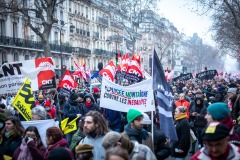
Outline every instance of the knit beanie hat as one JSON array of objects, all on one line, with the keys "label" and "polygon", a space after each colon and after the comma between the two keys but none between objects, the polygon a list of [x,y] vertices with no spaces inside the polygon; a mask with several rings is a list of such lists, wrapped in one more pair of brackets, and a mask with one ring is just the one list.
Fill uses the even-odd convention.
[{"label": "knit beanie hat", "polygon": [[99,88],[95,87],[94,89],[93,87],[93,93],[100,92]]},{"label": "knit beanie hat", "polygon": [[207,108],[207,110],[211,115],[213,119],[218,121],[221,120],[226,117],[229,116],[230,112],[227,104],[226,103],[222,103],[221,102],[217,103],[214,103]]},{"label": "knit beanie hat", "polygon": [[236,89],[234,88],[229,88],[227,92],[230,93],[236,94]]},{"label": "knit beanie hat", "polygon": [[142,125],[143,124],[151,124],[151,121],[149,117],[146,113],[142,113],[143,117]]},{"label": "knit beanie hat", "polygon": [[58,97],[60,99],[65,99],[66,96],[63,94],[59,94]]},{"label": "knit beanie hat", "polygon": [[41,93],[38,97],[38,100],[43,100],[44,98],[44,97]]},{"label": "knit beanie hat", "polygon": [[142,116],[143,116],[141,112],[137,110],[133,109],[129,109],[129,111],[127,113],[127,119],[128,123],[130,123],[136,119],[137,117]]},{"label": "knit beanie hat", "polygon": [[72,93],[69,98],[73,101],[76,101],[78,97],[78,94],[76,93]]},{"label": "knit beanie hat", "polygon": [[51,102],[50,101],[46,101],[44,105],[46,107],[47,106],[51,106]]},{"label": "knit beanie hat", "polygon": [[230,131],[225,125],[218,122],[211,122],[208,126],[204,128],[201,134],[203,140],[208,141],[215,141],[220,140],[228,136],[229,136]]},{"label": "knit beanie hat", "polygon": [[65,148],[61,147],[58,147],[56,148],[51,151],[50,152],[48,155],[47,160],[61,160],[59,159],[66,160],[71,160],[73,159],[70,153]]},{"label": "knit beanie hat", "polygon": [[102,142],[102,146],[106,149],[110,148],[111,147],[116,145],[119,141],[121,138],[121,134],[117,132],[113,131],[111,131],[107,133],[103,138]]},{"label": "knit beanie hat", "polygon": [[94,147],[92,145],[88,144],[79,144],[75,149],[75,153],[78,154],[79,153],[92,152],[92,151]]},{"label": "knit beanie hat", "polygon": [[78,96],[83,99],[84,99],[84,95],[85,97],[84,93],[80,92],[79,94],[78,92]]}]

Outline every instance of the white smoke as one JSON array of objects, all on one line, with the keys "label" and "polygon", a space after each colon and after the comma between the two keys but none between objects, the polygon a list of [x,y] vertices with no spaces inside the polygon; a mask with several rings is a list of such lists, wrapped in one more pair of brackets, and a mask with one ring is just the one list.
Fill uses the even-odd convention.
[{"label": "white smoke", "polygon": [[239,71],[238,67],[238,63],[236,59],[237,58],[234,58],[228,55],[227,54],[224,62],[224,68],[227,73],[232,73],[232,74],[240,72]]}]

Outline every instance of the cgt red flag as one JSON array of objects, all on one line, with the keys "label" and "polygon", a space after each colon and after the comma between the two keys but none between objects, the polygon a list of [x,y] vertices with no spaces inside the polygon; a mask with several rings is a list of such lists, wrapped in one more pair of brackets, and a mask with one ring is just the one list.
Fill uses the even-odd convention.
[{"label": "cgt red flag", "polygon": [[125,54],[122,58],[122,66],[121,70],[127,72],[128,68],[130,64],[130,59],[128,54]]},{"label": "cgt red flag", "polygon": [[63,78],[60,82],[58,88],[64,88],[71,91],[72,90],[76,88],[77,88],[78,84],[77,83],[73,78],[73,77],[67,69],[63,77]]},{"label": "cgt red flag", "polygon": [[110,61],[109,64],[108,64],[98,73],[101,75],[107,78],[112,81],[114,81],[115,73],[116,73],[116,69],[115,65],[113,61]]}]

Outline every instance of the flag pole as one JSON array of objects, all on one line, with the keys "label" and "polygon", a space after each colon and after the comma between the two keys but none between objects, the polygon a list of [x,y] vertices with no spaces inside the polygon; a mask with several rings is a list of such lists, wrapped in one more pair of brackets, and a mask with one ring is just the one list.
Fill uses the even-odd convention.
[{"label": "flag pole", "polygon": [[[153,144],[152,143],[153,149],[154,152],[154,128],[153,117],[154,119],[153,115],[153,111],[151,111],[151,115],[152,127],[151,125],[152,129],[151,127],[152,133],[152,142]],[[153,53],[155,49],[154,45],[153,47],[152,52],[152,69],[151,70],[152,74],[151,72],[152,78],[152,88],[153,86]],[[155,98],[153,103],[155,104]],[[156,110],[156,106],[154,105],[155,106],[155,110]],[[154,91],[153,89],[153,93],[154,95]]]}]

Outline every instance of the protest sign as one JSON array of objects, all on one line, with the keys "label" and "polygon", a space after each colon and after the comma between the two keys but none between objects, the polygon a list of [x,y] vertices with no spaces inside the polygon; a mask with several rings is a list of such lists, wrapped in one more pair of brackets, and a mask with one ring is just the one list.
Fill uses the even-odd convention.
[{"label": "protest sign", "polygon": [[31,108],[34,103],[34,99],[33,94],[30,83],[28,77],[21,87],[19,91],[12,102],[13,107],[17,109],[19,111],[26,121],[30,121],[32,119],[32,115]]},{"label": "protest sign", "polygon": [[218,75],[218,72],[215,70],[209,70],[201,72],[197,74],[196,73],[196,78],[201,80],[205,80],[212,79],[217,75]]},{"label": "protest sign", "polygon": [[30,126],[34,126],[37,127],[39,134],[41,138],[42,142],[45,147],[47,147],[46,141],[45,136],[46,138],[46,131],[49,127],[53,127],[54,126],[59,128],[59,122],[53,119],[48,119],[50,120],[42,120],[26,121],[21,121],[22,124],[25,129]]},{"label": "protest sign", "polygon": [[100,105],[100,107],[106,108],[123,112],[128,112],[129,109],[133,108],[143,112],[154,111],[155,109],[154,99],[153,95],[152,84],[152,79],[145,80],[139,83],[129,86],[123,86],[125,87],[116,84],[105,78],[103,78],[101,90]]},{"label": "protest sign", "polygon": [[189,73],[185,74],[180,74],[180,76],[173,78],[173,81],[179,81],[177,80],[181,81],[185,81],[189,80],[193,78],[192,73]]},{"label": "protest sign", "polygon": [[29,60],[13,62],[5,63],[0,67],[0,94],[13,93],[17,93],[20,87],[24,81],[26,77],[28,77],[32,84],[31,85],[33,91],[41,90],[46,89],[52,88],[56,88],[55,74],[53,62],[51,58],[41,58],[39,59]]}]

